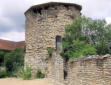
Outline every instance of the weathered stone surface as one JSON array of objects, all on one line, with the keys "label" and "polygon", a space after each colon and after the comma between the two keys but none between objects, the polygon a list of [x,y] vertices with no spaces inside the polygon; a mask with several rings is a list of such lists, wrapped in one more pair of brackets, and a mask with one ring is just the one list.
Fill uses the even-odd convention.
[{"label": "weathered stone surface", "polygon": [[75,60],[70,62],[68,62],[68,66],[67,66],[68,68],[67,73],[68,71],[67,79],[68,85],[111,85],[111,80],[110,82],[111,78],[111,55],[106,55],[104,56],[93,56],[87,57],[80,59]]},{"label": "weathered stone surface", "polygon": [[[56,53],[58,52],[53,52],[53,54],[51,60],[48,62],[50,62],[49,69],[50,70],[49,73],[48,77],[54,79],[56,81],[64,83],[66,85],[111,85],[111,55],[100,56],[96,55],[98,56],[94,56],[84,57],[79,59],[75,59],[71,61],[67,61],[69,62],[67,63],[64,62],[64,58],[63,58],[58,54]],[[66,71],[66,73],[63,72]],[[67,76],[66,74],[67,72]]]},{"label": "weathered stone surface", "polygon": [[60,82],[63,83],[64,79],[64,60],[57,52],[53,52],[52,57],[49,63],[50,64],[49,67],[49,73],[48,77]]},{"label": "weathered stone surface", "polygon": [[[46,5],[42,6],[42,8],[37,6],[37,9],[36,6],[33,7],[25,13],[26,17],[26,50],[25,61],[25,65],[28,64],[31,66],[33,75],[36,73],[38,67],[39,68],[47,75],[45,76],[52,79],[57,82],[55,84],[55,85],[59,85],[60,84],[59,82],[63,83],[67,85],[111,85],[111,55],[99,56],[91,56],[78,59],[75,59],[66,63],[63,57],[60,56],[58,51],[62,50],[61,49],[61,44],[59,41],[56,45],[56,36],[60,36],[62,37],[64,36],[65,26],[70,23],[72,23],[73,19],[80,16],[80,9],[79,9],[75,6],[70,4],[66,6],[66,4],[55,4],[55,6],[53,2],[53,5]],[[47,58],[48,56],[47,47],[56,47],[57,44],[59,46],[57,51],[53,52],[52,56],[48,61]]]},{"label": "weathered stone surface", "polygon": [[56,36],[64,36],[65,26],[68,24],[72,23],[73,19],[80,16],[80,8],[77,8],[77,5],[65,4],[53,3],[53,5],[52,6],[51,3],[48,6],[48,7],[45,5],[42,6],[42,8],[37,6],[33,7],[30,9],[25,13],[26,17],[26,33],[25,31],[26,39],[26,51],[25,60],[25,64],[30,64],[30,65],[32,68],[32,73],[34,74],[37,70],[37,68],[39,68],[43,71],[42,72],[46,73],[48,72],[44,69],[48,68],[49,63],[47,62],[46,61],[46,60],[48,56],[47,47],[51,47],[55,48],[56,46]]}]

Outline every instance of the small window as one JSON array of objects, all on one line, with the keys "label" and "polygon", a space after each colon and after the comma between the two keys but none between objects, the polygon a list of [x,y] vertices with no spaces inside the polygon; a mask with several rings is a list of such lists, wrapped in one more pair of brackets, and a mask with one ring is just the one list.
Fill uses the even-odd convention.
[{"label": "small window", "polygon": [[61,51],[62,47],[61,42],[62,44],[62,41],[61,36],[56,36],[56,51]]}]

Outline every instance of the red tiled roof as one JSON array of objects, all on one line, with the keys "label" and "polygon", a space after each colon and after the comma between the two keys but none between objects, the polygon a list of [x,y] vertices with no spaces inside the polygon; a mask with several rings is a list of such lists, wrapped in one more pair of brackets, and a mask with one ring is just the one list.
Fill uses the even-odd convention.
[{"label": "red tiled roof", "polygon": [[23,47],[25,43],[25,41],[16,42],[12,41],[4,40],[0,39],[0,49],[5,50],[14,50],[14,49]]}]

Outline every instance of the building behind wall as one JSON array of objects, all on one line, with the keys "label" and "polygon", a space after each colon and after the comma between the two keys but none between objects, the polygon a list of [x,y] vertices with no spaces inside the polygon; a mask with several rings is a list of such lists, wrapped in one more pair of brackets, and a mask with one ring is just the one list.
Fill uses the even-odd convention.
[{"label": "building behind wall", "polygon": [[[56,48],[56,45],[58,44],[59,46],[59,43],[57,43],[56,44],[57,37],[59,41],[59,37],[58,36],[62,37],[64,36],[65,26],[68,24],[72,23],[72,22],[76,17],[80,17],[81,13],[80,14],[81,9],[82,9],[80,5],[69,3],[49,2],[51,3],[47,3],[33,6],[30,8],[25,12],[26,20],[26,51],[25,60],[25,64],[29,64],[30,65],[32,69],[32,73],[34,74],[37,70],[37,68],[39,68],[43,71],[41,72],[47,73],[46,68],[48,68],[49,64],[46,60],[48,56],[48,53],[47,48],[49,47]],[[62,47],[58,48],[59,49]]]}]

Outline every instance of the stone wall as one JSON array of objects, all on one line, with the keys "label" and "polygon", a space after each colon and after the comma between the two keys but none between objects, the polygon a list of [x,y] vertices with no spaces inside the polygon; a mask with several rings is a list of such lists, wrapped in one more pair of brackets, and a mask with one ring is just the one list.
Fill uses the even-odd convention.
[{"label": "stone wall", "polygon": [[[42,6],[42,8],[37,9],[36,6],[33,7],[25,13],[26,17],[26,46],[25,63],[25,67],[27,63],[28,64],[31,66],[33,75],[34,75],[37,70],[37,68],[39,68],[47,75],[45,76],[53,79],[59,82],[62,82],[66,84],[67,85],[111,85],[111,55],[99,56],[94,56],[86,57],[79,59],[75,59],[66,63],[64,59],[59,55],[61,49],[60,44],[61,46],[60,42],[56,43],[56,37],[59,36],[63,37],[64,36],[65,26],[68,24],[72,23],[72,22],[75,18],[80,16],[80,10],[79,10],[73,5],[68,5],[54,4],[56,5],[51,5],[47,7],[46,6]],[[49,57],[47,49],[47,47],[51,47],[55,48],[56,46],[56,45],[60,46],[58,48],[59,52],[55,51],[56,52],[53,52],[52,56],[48,61],[47,58]]]},{"label": "stone wall", "polygon": [[26,51],[25,60],[25,64],[29,64],[32,68],[33,69],[32,73],[35,73],[37,68],[40,68],[43,72],[47,71],[45,70],[48,66],[48,62],[46,60],[48,56],[47,47],[51,47],[55,48],[56,46],[56,36],[64,36],[65,26],[70,23],[72,23],[73,19],[80,16],[80,10],[79,10],[74,6],[54,5],[55,6],[50,6],[46,8],[47,7],[42,7],[41,9],[37,9],[36,7],[30,10],[29,10],[25,13],[26,17],[26,33],[25,31],[26,39]]},{"label": "stone wall", "polygon": [[68,68],[67,73],[68,71],[67,80],[66,78],[67,82],[67,85],[111,85],[111,55],[106,55],[104,56],[93,56],[87,57],[80,59],[78,59],[68,62],[68,66],[67,66]]},{"label": "stone wall", "polygon": [[64,79],[64,59],[55,51],[54,51],[51,58],[49,63],[50,63],[49,67],[49,71],[48,75],[49,73],[48,78],[54,79],[56,81],[63,83]]},{"label": "stone wall", "polygon": [[63,85],[111,85],[111,55],[108,55],[108,54],[104,56],[94,56],[84,57],[79,59],[75,59],[71,61],[69,61],[66,63],[63,57],[60,56],[57,52],[53,52],[53,54],[50,61],[48,62],[50,62],[48,74],[49,74],[48,77],[55,80],[55,82],[60,82],[65,84]]}]

